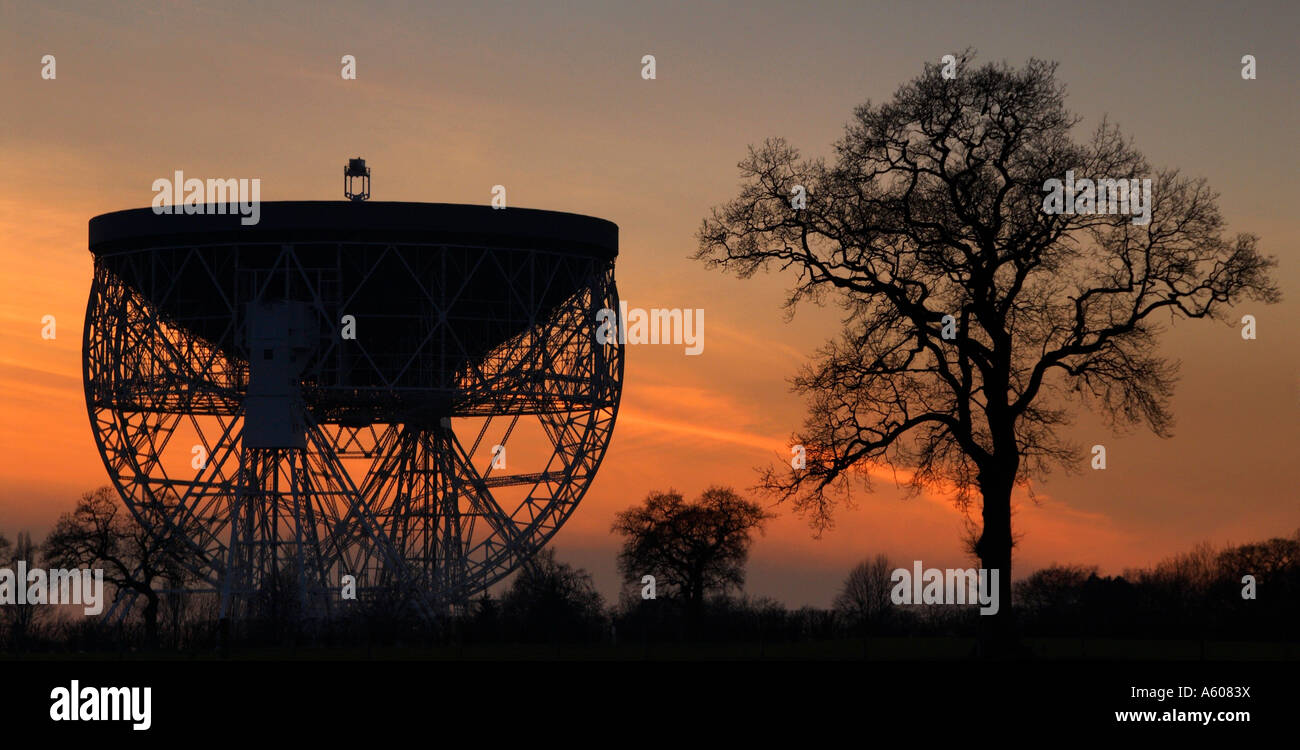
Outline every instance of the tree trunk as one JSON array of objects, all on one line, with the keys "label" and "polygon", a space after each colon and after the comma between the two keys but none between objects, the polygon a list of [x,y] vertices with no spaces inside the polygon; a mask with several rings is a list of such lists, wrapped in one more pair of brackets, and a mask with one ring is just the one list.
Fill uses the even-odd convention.
[{"label": "tree trunk", "polygon": [[146,605],[143,611],[147,642],[150,649],[158,647],[158,618],[160,599],[158,594],[150,587],[141,592],[146,595]]},{"label": "tree trunk", "polygon": [[1018,641],[1011,595],[1012,572],[1011,496],[1016,469],[1013,465],[982,471],[980,481],[983,503],[983,528],[975,549],[984,570],[998,570],[997,597],[998,608],[996,614],[980,616],[980,655],[986,658],[1002,658],[1018,655]]},{"label": "tree trunk", "polygon": [[182,595],[177,595],[169,601],[171,612],[171,630],[174,641],[174,648],[178,651],[181,647],[182,641],[180,629],[180,610],[183,600]]},{"label": "tree trunk", "polygon": [[687,599],[687,619],[688,639],[696,640],[700,637],[702,628],[704,593],[703,581],[697,577],[692,577],[689,586],[689,591]]}]

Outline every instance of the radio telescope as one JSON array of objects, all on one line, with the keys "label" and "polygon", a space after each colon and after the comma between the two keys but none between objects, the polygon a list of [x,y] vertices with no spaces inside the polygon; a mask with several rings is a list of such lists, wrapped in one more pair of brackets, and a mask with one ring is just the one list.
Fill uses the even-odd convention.
[{"label": "radio telescope", "polygon": [[325,616],[340,607],[343,576],[354,576],[359,599],[386,597],[432,618],[499,581],[535,554],[570,516],[593,480],[611,436],[620,399],[623,363],[621,346],[595,340],[596,311],[619,308],[614,276],[618,227],[601,219],[550,211],[447,204],[354,201],[262,202],[258,224],[248,226],[216,204],[192,215],[127,210],[96,216],[88,225],[94,272],[84,330],[83,377],[93,435],[111,479],[137,520],[153,534],[174,541],[199,590],[219,593],[223,617],[248,617],[288,604]]}]

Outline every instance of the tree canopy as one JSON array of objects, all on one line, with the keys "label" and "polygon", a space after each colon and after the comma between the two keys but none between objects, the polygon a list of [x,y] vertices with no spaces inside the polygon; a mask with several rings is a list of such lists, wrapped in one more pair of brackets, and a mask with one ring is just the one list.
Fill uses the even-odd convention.
[{"label": "tree canopy", "polygon": [[755,532],[772,516],[756,503],[746,500],[729,488],[715,486],[705,490],[696,502],[687,502],[678,491],[651,492],[643,503],[618,513],[612,530],[625,538],[619,557],[619,569],[628,583],[638,584],[644,575],[654,575],[657,588],[664,586],[667,594],[679,596],[698,609],[707,592],[743,587],[744,571]]},{"label": "tree canopy", "polygon": [[[1170,399],[1178,365],[1158,352],[1158,336],[1175,317],[1229,320],[1231,307],[1243,301],[1276,302],[1281,296],[1269,273],[1277,261],[1262,254],[1255,234],[1228,234],[1207,181],[1151,165],[1115,125],[1105,120],[1076,141],[1078,117],[1068,112],[1055,64],[1034,59],[1018,69],[1004,63],[975,66],[968,51],[950,76],[934,63],[883,103],[858,106],[829,159],[807,159],[780,137],[751,148],[739,165],[743,182],[738,197],[714,209],[700,228],[697,258],[743,277],[772,268],[794,276],[785,304],[790,315],[802,301],[835,302],[844,309],[843,328],[794,379],[794,389],[808,398],[808,418],[791,439],[806,449],[804,466],[769,468],[761,485],[825,528],[857,479],[867,482],[867,466],[886,466],[913,492],[926,488],[949,492],[964,510],[979,501],[983,523],[973,548],[987,567],[1004,568],[1000,581],[1010,601],[1011,489],[1057,465],[1075,466],[1082,453],[1061,430],[1080,406],[1105,417],[1115,429],[1144,424],[1161,437],[1171,433]],[[1150,180],[1150,221],[1096,203],[1072,212],[1051,210],[1050,186],[1072,175],[1093,180]]]}]

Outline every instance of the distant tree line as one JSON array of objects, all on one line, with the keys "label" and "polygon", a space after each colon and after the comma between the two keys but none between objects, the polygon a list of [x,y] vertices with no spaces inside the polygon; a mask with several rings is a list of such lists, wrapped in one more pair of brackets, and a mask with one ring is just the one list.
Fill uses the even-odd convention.
[{"label": "distant tree line", "polygon": [[1296,640],[1300,618],[1300,529],[1290,537],[1217,549],[1204,543],[1147,569],[1126,570],[1120,577],[1099,576],[1096,566],[1053,566],[1041,569],[1016,585],[1016,599],[1025,617],[1025,631],[1045,635],[1076,635],[1117,636],[1152,633],[1181,637]]},{"label": "distant tree line", "polygon": [[[360,602],[327,621],[302,619],[291,609],[244,621],[235,635],[238,645],[281,649],[298,646],[361,650],[388,647],[504,647],[513,644],[632,650],[689,645],[725,650],[728,644],[800,644],[860,642],[865,656],[873,639],[921,636],[973,638],[980,627],[977,606],[899,606],[891,601],[893,563],[883,554],[868,556],[848,572],[830,608],[788,608],[775,600],[744,594],[745,569],[752,542],[770,515],[729,488],[711,487],[691,502],[675,491],[651,492],[644,502],[618,514],[612,528],[623,540],[618,564],[625,583],[617,602],[606,603],[587,572],[559,560],[549,547],[524,564],[507,587],[454,608],[433,627],[409,611],[382,601]],[[1244,641],[1294,641],[1300,614],[1300,532],[1291,536],[1218,549],[1204,543],[1149,568],[1126,570],[1120,576],[1101,576],[1095,566],[1051,565],[1015,583],[1012,596],[1023,638],[1201,639]],[[183,593],[189,576],[176,551],[143,534],[112,491],[106,488],[86,493],[39,546],[24,532],[13,542],[0,533],[0,567],[13,569],[19,559],[31,566],[105,568],[105,614],[119,592],[128,596],[125,618],[64,616],[47,606],[0,605],[0,648],[15,653],[140,650],[211,653],[220,645],[215,596]]]}]

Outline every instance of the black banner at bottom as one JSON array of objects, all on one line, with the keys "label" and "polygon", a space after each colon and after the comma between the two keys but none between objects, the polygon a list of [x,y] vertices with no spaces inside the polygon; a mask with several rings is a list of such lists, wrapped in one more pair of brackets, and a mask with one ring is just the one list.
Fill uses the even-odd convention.
[{"label": "black banner at bottom", "polygon": [[605,726],[613,745],[635,736],[641,744],[658,736],[677,744],[687,727],[709,734],[761,735],[779,729],[825,737],[837,730],[880,739],[876,727],[908,727],[908,733],[990,736],[1026,728],[1048,728],[1067,735],[1077,730],[1122,736],[1136,732],[1250,733],[1292,725],[1298,712],[1295,662],[924,662],[457,660],[388,661],[52,660],[0,660],[0,728],[50,739],[259,738],[371,738],[382,741],[453,731],[484,735],[494,747],[509,735],[549,734],[578,736]]}]

